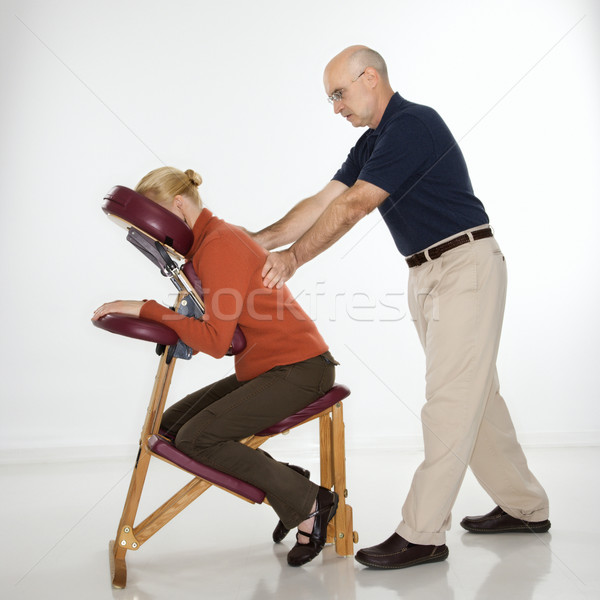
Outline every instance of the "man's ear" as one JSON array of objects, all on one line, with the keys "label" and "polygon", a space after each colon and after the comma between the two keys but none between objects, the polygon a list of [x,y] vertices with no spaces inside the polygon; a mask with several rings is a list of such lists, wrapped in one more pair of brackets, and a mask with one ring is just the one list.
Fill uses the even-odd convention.
[{"label": "man's ear", "polygon": [[374,88],[378,83],[380,79],[380,76],[376,69],[372,67],[366,67],[364,76],[371,87]]}]

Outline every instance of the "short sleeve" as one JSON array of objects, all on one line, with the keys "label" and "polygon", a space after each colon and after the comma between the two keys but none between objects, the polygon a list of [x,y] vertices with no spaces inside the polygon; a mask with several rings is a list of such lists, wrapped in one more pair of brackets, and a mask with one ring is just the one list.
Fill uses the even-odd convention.
[{"label": "short sleeve", "polygon": [[350,187],[357,181],[360,171],[360,162],[358,159],[358,155],[359,149],[363,140],[364,135],[350,151],[345,161],[332,179],[339,181]]},{"label": "short sleeve", "polygon": [[430,133],[420,119],[410,115],[404,115],[388,123],[383,131],[379,135],[371,155],[360,171],[357,179],[366,181],[392,194],[419,172],[425,172],[427,168],[433,164],[434,148]]}]

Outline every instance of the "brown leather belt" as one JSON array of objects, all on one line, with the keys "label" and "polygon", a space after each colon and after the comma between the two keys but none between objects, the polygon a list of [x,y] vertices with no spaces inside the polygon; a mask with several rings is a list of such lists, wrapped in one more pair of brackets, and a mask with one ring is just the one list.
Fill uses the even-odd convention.
[{"label": "brown leather belt", "polygon": [[[468,234],[463,234],[438,245],[434,246],[428,250],[429,260],[434,260],[438,258],[447,251],[469,242],[471,239]],[[410,268],[418,266],[428,261],[425,251],[411,255],[405,259]],[[492,237],[493,233],[491,228],[486,228],[472,231],[471,234],[473,240],[477,240]]]}]

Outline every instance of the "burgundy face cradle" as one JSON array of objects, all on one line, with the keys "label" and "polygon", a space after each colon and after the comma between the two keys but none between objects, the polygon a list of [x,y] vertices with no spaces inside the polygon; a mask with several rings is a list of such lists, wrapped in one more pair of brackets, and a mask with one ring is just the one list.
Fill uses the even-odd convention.
[{"label": "burgundy face cradle", "polygon": [[108,216],[122,220],[124,226],[132,225],[182,256],[188,253],[193,243],[193,234],[189,226],[175,215],[163,207],[138,193],[124,186],[115,186],[108,192],[104,198],[103,210]]}]

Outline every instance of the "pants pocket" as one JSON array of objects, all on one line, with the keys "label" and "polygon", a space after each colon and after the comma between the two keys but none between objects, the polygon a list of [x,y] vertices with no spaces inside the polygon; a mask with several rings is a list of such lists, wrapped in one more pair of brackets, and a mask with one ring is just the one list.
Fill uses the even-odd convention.
[{"label": "pants pocket", "polygon": [[328,391],[333,384],[335,373],[335,364],[321,355],[320,355],[307,360],[287,366],[284,378],[286,382],[316,396],[321,395]]},{"label": "pants pocket", "polygon": [[321,379],[318,390],[320,397],[326,393],[331,389],[335,382],[335,367],[333,363],[328,363],[323,370]]}]

